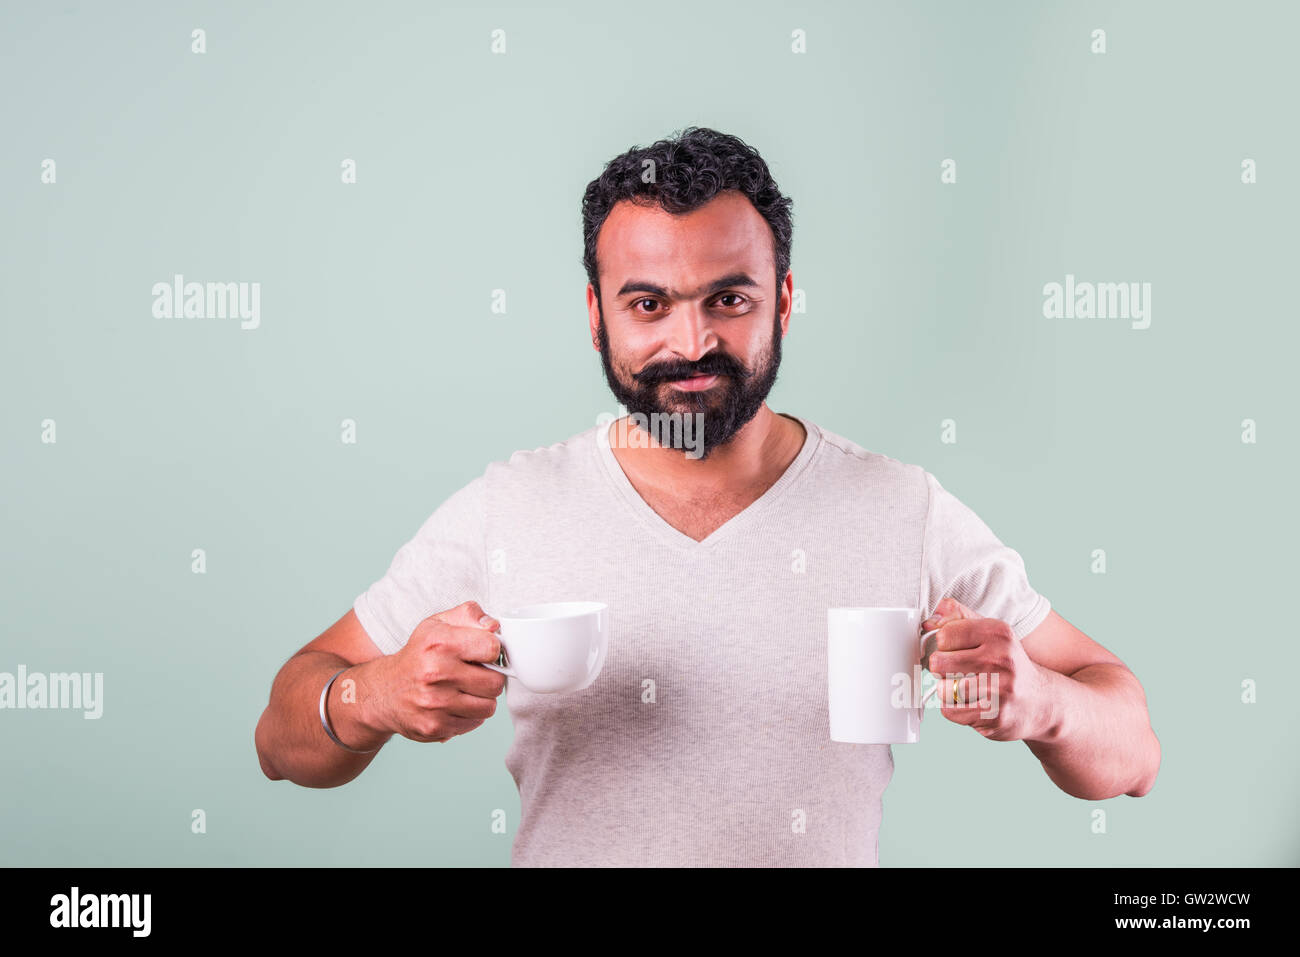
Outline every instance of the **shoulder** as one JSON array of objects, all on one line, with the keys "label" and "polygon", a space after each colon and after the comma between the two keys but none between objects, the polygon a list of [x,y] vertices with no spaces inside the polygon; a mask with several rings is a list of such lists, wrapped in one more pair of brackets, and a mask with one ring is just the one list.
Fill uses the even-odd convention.
[{"label": "shoulder", "polygon": [[447,496],[424,523],[420,533],[427,538],[445,537],[457,534],[471,535],[473,529],[482,527],[487,515],[499,510],[502,503],[517,502],[521,505],[536,502],[538,493],[551,489],[572,489],[581,492],[580,483],[583,468],[590,470],[590,457],[594,451],[595,433],[594,427],[548,446],[516,451],[506,459],[490,462],[483,471]]},{"label": "shoulder", "polygon": [[567,481],[590,467],[596,448],[598,426],[594,426],[554,443],[529,449],[517,450],[506,459],[491,462],[481,478],[490,488],[521,481],[533,485],[550,481]]},{"label": "shoulder", "polygon": [[875,483],[885,482],[903,485],[916,490],[924,490],[933,477],[921,466],[905,462],[881,452],[871,450],[852,440],[805,420],[805,426],[817,429],[821,437],[820,459],[823,468],[838,473],[847,478]]}]

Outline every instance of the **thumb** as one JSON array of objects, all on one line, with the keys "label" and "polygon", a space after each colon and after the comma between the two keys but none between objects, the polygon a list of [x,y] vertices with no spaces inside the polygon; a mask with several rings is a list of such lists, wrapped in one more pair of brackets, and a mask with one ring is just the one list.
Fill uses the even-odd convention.
[{"label": "thumb", "polygon": [[455,626],[482,628],[492,630],[497,626],[498,622],[486,613],[476,601],[467,601],[453,608],[432,616],[444,623]]},{"label": "thumb", "polygon": [[970,619],[979,619],[980,615],[950,597],[944,597],[938,604],[933,614],[922,623],[927,630],[937,627],[949,620]]}]

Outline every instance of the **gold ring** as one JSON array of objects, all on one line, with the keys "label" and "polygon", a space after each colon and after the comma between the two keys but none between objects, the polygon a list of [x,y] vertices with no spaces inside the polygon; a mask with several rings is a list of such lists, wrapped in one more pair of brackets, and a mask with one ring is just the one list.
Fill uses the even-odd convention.
[{"label": "gold ring", "polygon": [[952,697],[953,703],[955,705],[959,704],[958,692],[960,679],[954,678]]}]

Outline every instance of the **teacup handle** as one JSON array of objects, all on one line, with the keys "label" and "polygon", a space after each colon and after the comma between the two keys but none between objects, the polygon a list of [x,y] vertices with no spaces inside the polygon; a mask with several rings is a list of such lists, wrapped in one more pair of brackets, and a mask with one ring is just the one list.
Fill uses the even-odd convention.
[{"label": "teacup handle", "polygon": [[606,640],[602,644],[598,652],[597,658],[589,672],[586,680],[582,688],[584,689],[590,686],[601,671],[605,660],[608,648],[608,635],[605,635]]},{"label": "teacup handle", "polygon": [[510,677],[518,679],[518,675],[508,666],[508,659],[504,643],[496,663],[478,662],[484,667]]},{"label": "teacup handle", "polygon": [[[921,698],[921,705],[924,706],[929,699],[936,694],[940,686],[941,682],[937,679],[936,682]],[[927,638],[940,632],[937,628],[927,632],[922,633],[920,637],[922,655],[924,658],[924,645]]]}]

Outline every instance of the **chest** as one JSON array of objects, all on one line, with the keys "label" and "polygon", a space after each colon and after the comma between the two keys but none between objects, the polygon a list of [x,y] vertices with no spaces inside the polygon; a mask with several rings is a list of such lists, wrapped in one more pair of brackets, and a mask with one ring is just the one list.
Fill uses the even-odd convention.
[{"label": "chest", "polygon": [[[843,605],[914,606],[918,597],[919,542],[864,535],[854,522],[841,524],[829,513],[811,521],[787,522],[775,519],[756,532],[710,546],[668,545],[633,528],[610,529],[597,522],[573,524],[547,521],[545,513],[534,513],[489,535],[489,554],[501,557],[489,564],[489,610],[556,600],[596,600],[609,604],[611,635],[603,672],[589,689],[570,695],[537,695],[511,681],[507,702],[515,719],[572,717],[583,736],[606,730],[634,739],[657,728],[725,713],[728,721],[770,738],[815,730],[818,741],[829,740],[820,727],[826,721],[827,608]],[[716,522],[727,509],[709,511]]]},{"label": "chest", "polygon": [[671,492],[652,489],[643,486],[637,489],[648,506],[667,524],[695,541],[701,541],[746,509],[761,496],[763,490],[726,495],[697,495],[693,497]]},{"label": "chest", "polygon": [[[542,476],[487,492],[483,515],[486,609],[490,612],[542,601],[602,601],[610,607],[610,641],[601,676],[585,691],[567,695],[535,695],[511,681],[508,701],[513,717],[574,718],[576,749],[582,736],[615,731],[626,748],[663,722],[688,722],[720,715],[756,733],[778,735],[807,724],[826,721],[827,608],[846,605],[913,606],[919,604],[926,497],[923,485],[908,494],[887,478],[836,483],[809,476],[747,522],[741,514],[764,490],[728,497],[656,494],[655,488],[637,489],[652,516],[597,474],[591,482],[579,476]],[[711,534],[734,519],[742,520],[715,539]],[[687,538],[663,534],[665,522]]]}]

